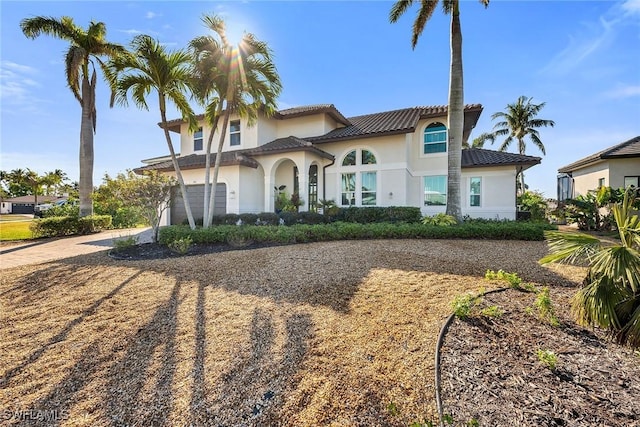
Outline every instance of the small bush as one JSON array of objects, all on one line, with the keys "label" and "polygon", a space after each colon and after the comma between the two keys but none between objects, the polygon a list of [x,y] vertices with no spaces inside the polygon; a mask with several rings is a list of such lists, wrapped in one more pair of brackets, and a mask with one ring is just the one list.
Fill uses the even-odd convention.
[{"label": "small bush", "polygon": [[549,287],[545,287],[537,293],[536,301],[535,299],[534,303],[534,307],[537,309],[539,318],[547,322],[551,325],[555,327],[559,326],[559,320],[557,319],[549,293]]},{"label": "small bush", "polygon": [[471,311],[478,301],[479,297],[474,295],[468,294],[458,295],[451,303],[451,307],[456,317],[460,319],[465,319],[470,315]]},{"label": "small bush", "polygon": [[538,349],[536,354],[539,361],[544,365],[551,370],[555,370],[557,365],[557,355],[553,351],[547,350]]},{"label": "small bush", "polygon": [[449,226],[456,225],[457,223],[455,217],[443,213],[439,213],[433,216],[426,216],[422,219],[422,223],[426,225]]},{"label": "small bush", "polygon": [[497,272],[491,270],[487,270],[485,274],[485,279],[490,280],[502,280],[508,282],[511,288],[517,289],[521,289],[522,279],[518,277],[517,273],[506,273],[501,269]]},{"label": "small bush", "polygon": [[496,318],[501,317],[504,313],[505,312],[498,307],[498,306],[494,305],[485,308],[481,310],[481,314],[485,316],[490,317]]},{"label": "small bush", "polygon": [[193,242],[189,235],[169,242],[167,246],[174,252],[181,255],[185,255],[189,250]]},{"label": "small bush", "polygon": [[138,243],[138,240],[136,236],[128,236],[126,237],[121,237],[113,240],[113,246],[117,253],[117,251],[121,251],[134,246]]}]

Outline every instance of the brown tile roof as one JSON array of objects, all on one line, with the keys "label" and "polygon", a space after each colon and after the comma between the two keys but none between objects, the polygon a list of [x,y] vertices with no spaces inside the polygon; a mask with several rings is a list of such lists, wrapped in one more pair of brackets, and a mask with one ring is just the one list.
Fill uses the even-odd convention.
[{"label": "brown tile roof", "polygon": [[558,173],[568,173],[585,166],[603,159],[616,158],[627,158],[640,157],[640,136],[637,136],[629,140],[611,147],[599,152],[581,159],[568,165],[562,167],[558,169]]},{"label": "brown tile roof", "polygon": [[[429,106],[427,107],[416,107],[352,117],[348,118],[352,124],[343,128],[336,129],[324,135],[306,139],[315,143],[333,142],[343,140],[355,139],[363,137],[399,134],[413,132],[420,119],[443,116],[447,116],[448,106]],[[471,130],[475,125],[483,107],[479,104],[465,105],[465,126],[464,139],[466,140]]]},{"label": "brown tile roof", "polygon": [[258,147],[259,148],[252,149],[245,151],[246,155],[253,156],[267,155],[271,154],[298,151],[310,151],[328,159],[334,159],[334,156],[314,146],[308,141],[292,136],[280,138]]},{"label": "brown tile roof", "polygon": [[[239,165],[257,168],[258,164],[255,160],[245,155],[241,149],[237,151],[227,152],[222,152],[221,164],[222,166]],[[196,169],[203,168],[206,162],[206,154],[193,154],[182,157],[178,157],[178,164],[181,170]],[[155,170],[162,171],[174,171],[172,160],[162,162],[156,163],[134,169],[134,172],[140,174],[145,171]],[[216,155],[215,153],[211,155],[211,164],[213,165],[215,161]]]},{"label": "brown tile roof", "polygon": [[317,104],[315,105],[309,105],[296,107],[277,111],[274,117],[278,119],[286,119],[321,113],[329,114],[334,120],[345,125],[351,125],[350,121],[341,114],[333,104]]},{"label": "brown tile roof", "polygon": [[505,166],[509,165],[530,167],[540,163],[542,158],[537,157],[497,151],[475,148],[471,148],[462,150],[462,157],[461,164],[462,168],[486,167],[491,166]]},{"label": "brown tile roof", "polygon": [[[316,114],[323,113],[329,114],[336,121],[345,125],[349,125],[350,124],[349,120],[342,115],[333,104],[318,104],[314,105],[301,106],[277,111],[276,111],[273,118],[282,120]],[[181,118],[167,121],[167,128],[171,131],[179,133],[181,124],[186,122]],[[199,121],[204,119],[204,114],[200,114],[196,116],[196,120]],[[157,126],[162,127],[161,121]]]}]

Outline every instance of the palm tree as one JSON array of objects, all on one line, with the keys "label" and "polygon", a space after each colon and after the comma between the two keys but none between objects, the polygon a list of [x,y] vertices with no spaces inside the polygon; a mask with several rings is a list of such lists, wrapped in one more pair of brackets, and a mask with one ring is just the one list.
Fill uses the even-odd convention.
[{"label": "palm tree", "polygon": [[116,81],[115,90],[112,96],[112,101],[124,106],[128,106],[128,94],[131,90],[132,99],[138,108],[149,110],[145,97],[153,91],[157,92],[161,119],[161,124],[177,178],[182,194],[186,213],[191,229],[195,229],[195,222],[192,213],[184,181],[173,146],[167,125],[166,108],[167,100],[171,101],[179,110],[183,118],[192,130],[196,127],[195,115],[185,94],[191,90],[190,54],[182,50],[168,51],[158,41],[147,35],[137,35],[131,42],[132,50],[131,54],[116,58],[109,63],[109,75]]},{"label": "palm tree", "polygon": [[[461,179],[461,156],[464,120],[463,70],[462,63],[462,36],[460,22],[460,15],[459,0],[442,0],[443,12],[451,15],[450,35],[451,43],[451,57],[448,107],[448,124],[449,140],[448,149],[447,202],[446,213],[455,217],[458,221],[462,220],[460,183]],[[438,4],[438,0],[420,0],[420,7],[412,29],[412,49],[416,46],[419,38]],[[391,8],[389,16],[390,22],[395,23],[413,4],[415,0],[398,0]],[[491,0],[479,0],[486,8]]]},{"label": "palm tree", "polygon": [[93,141],[96,128],[96,63],[105,71],[105,65],[101,58],[113,58],[126,52],[123,46],[105,41],[106,28],[104,23],[92,21],[86,30],[75,25],[72,18],[64,16],[60,19],[38,16],[38,17],[23,19],[20,24],[22,30],[25,36],[33,39],[41,35],[46,34],[70,42],[70,46],[65,55],[65,70],[67,83],[73,94],[81,106],[80,150],[79,155],[79,213],[81,217],[92,215],[93,207],[91,196],[93,189],[93,168],[94,160]]},{"label": "palm tree", "polygon": [[[498,137],[506,136],[498,151],[506,151],[515,138],[518,143],[518,150],[519,154],[524,155],[526,151],[526,138],[529,137],[536,147],[541,151],[543,155],[546,154],[545,148],[540,138],[537,128],[544,127],[554,127],[556,123],[552,120],[540,119],[536,117],[546,103],[532,104],[532,99],[525,96],[520,96],[515,103],[506,105],[506,112],[496,112],[491,116],[492,120],[499,119],[500,121],[494,125],[493,132],[483,134],[479,137],[484,141],[489,141],[493,144]],[[520,171],[520,188],[523,193],[526,189],[524,181],[524,174]]]},{"label": "palm tree", "polygon": [[[204,213],[204,227],[211,225],[215,208],[215,190],[217,183],[225,137],[231,114],[236,113],[247,120],[248,125],[254,125],[260,111],[268,117],[276,111],[276,98],[280,93],[282,86],[273,61],[271,51],[265,43],[256,39],[254,35],[245,33],[238,46],[230,44],[226,36],[225,22],[219,17],[214,15],[210,16],[205,15],[202,20],[206,27],[213,31],[216,36],[202,36],[196,38],[189,44],[195,59],[194,63],[196,96],[205,107],[205,120],[211,127],[206,146]],[[210,184],[210,158],[213,135],[224,110],[224,114],[215,161],[212,184]]]},{"label": "palm tree", "polygon": [[632,216],[635,193],[633,189],[628,189],[621,204],[615,204],[612,209],[620,241],[614,244],[605,244],[595,236],[572,232],[547,232],[546,236],[549,244],[550,254],[540,260],[541,264],[566,262],[572,263],[589,262],[589,268],[582,287],[573,297],[572,308],[578,322],[584,325],[596,325],[611,330],[618,342],[628,344],[636,348],[640,347],[640,219],[637,214]]},{"label": "palm tree", "polygon": [[479,136],[473,139],[472,143],[470,145],[467,140],[463,142],[462,147],[464,149],[476,148],[480,148],[480,149],[484,148],[484,144],[486,139],[486,137],[484,133]]}]

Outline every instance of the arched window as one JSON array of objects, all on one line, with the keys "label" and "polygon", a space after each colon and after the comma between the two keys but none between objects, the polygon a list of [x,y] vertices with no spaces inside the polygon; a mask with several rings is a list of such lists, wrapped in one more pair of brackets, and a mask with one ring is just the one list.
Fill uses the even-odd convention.
[{"label": "arched window", "polygon": [[356,151],[354,150],[350,152],[344,157],[342,164],[342,166],[355,166],[356,164]]},{"label": "arched window", "polygon": [[447,131],[446,126],[441,123],[433,123],[426,127],[424,132],[423,151],[424,154],[441,153],[445,153],[447,149]]},{"label": "arched window", "polygon": [[356,149],[347,153],[343,159],[342,164],[344,171],[340,174],[341,184],[341,206],[373,206],[377,205],[377,171],[371,167],[377,164],[376,156],[370,150],[364,149]]}]

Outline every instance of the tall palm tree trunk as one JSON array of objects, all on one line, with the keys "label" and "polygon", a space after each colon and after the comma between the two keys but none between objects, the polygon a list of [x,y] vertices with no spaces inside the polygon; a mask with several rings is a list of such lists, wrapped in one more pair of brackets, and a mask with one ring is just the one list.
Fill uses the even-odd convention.
[{"label": "tall palm tree trunk", "polygon": [[[203,210],[203,226],[206,227],[210,226],[209,221],[209,214],[210,200],[211,188],[210,177],[211,161],[210,157],[213,138],[215,130],[217,126],[222,109],[222,102],[216,109],[216,114],[207,141],[206,149],[205,172],[205,180]],[[213,193],[215,198],[215,187]]]},{"label": "tall palm tree trunk", "polygon": [[455,1],[451,13],[451,60],[448,117],[449,144],[448,151],[447,204],[446,213],[456,218],[458,222],[462,221],[461,202],[461,160],[464,117],[463,75],[462,58],[462,38],[459,13],[459,2]]},{"label": "tall palm tree trunk", "polygon": [[212,185],[212,191],[210,196],[209,207],[209,216],[207,219],[206,227],[210,227],[212,222],[215,208],[215,197],[217,188],[217,184],[222,155],[222,151],[224,143],[224,139],[229,121],[230,117],[230,109],[228,105],[224,117],[221,131],[219,141],[215,163],[214,167],[214,171]]},{"label": "tall palm tree trunk", "polygon": [[196,228],[195,222],[192,213],[184,180],[180,169],[166,124],[167,123],[166,114],[166,102],[164,96],[160,93],[159,98],[160,111],[161,113],[162,126],[170,153],[177,179],[182,193],[184,205],[189,225],[192,230]]},{"label": "tall palm tree trunk", "polygon": [[80,139],[79,162],[79,217],[89,216],[93,214],[92,191],[93,193],[93,176],[94,154],[93,146],[94,140],[94,126],[92,110],[94,94],[92,92],[88,77],[85,73],[82,79],[81,112],[81,124]]}]

